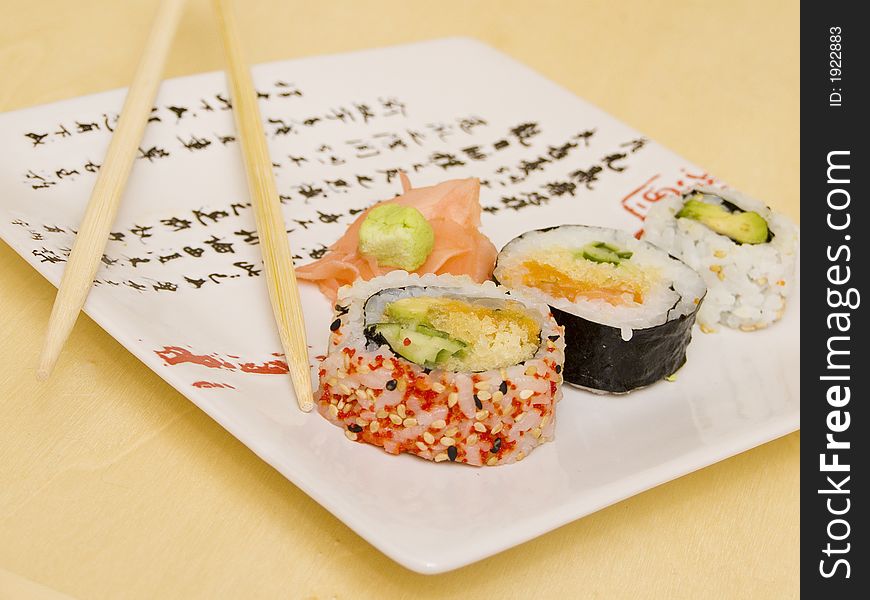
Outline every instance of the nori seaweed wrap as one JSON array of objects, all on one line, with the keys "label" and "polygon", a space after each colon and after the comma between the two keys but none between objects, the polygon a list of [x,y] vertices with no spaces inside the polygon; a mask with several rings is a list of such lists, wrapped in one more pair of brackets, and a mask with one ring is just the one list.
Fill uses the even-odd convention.
[{"label": "nori seaweed wrap", "polygon": [[566,356],[563,377],[568,383],[597,392],[624,393],[646,386],[671,375],[684,364],[695,318],[706,291],[703,279],[687,265],[653,245],[636,239],[627,233],[613,229],[575,225],[565,225],[525,233],[506,244],[498,256],[493,276],[500,284],[538,298],[549,304],[558,323],[565,328]]}]

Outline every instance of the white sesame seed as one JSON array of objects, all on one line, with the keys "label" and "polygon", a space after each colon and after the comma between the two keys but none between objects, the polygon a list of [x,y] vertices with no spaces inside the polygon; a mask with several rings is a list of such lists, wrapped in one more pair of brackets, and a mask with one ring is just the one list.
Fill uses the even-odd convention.
[{"label": "white sesame seed", "polygon": [[536,374],[537,370],[535,366],[531,365],[526,368],[526,369],[524,373],[526,376],[533,376]]},{"label": "white sesame seed", "polygon": [[446,421],[442,419],[440,419],[432,422],[430,425],[431,428],[437,430],[444,429],[446,426]]},{"label": "white sesame seed", "polygon": [[440,443],[445,446],[451,446],[455,445],[455,440],[451,437],[445,436],[440,439]]},{"label": "white sesame seed", "polygon": [[454,426],[446,430],[444,433],[446,436],[451,437],[455,436],[458,432],[459,428]]},{"label": "white sesame seed", "polygon": [[475,418],[479,421],[485,420],[489,415],[489,411],[484,409],[479,411],[475,414]]},{"label": "white sesame seed", "polygon": [[448,460],[449,456],[445,453],[438,453],[434,458],[435,462],[442,462]]},{"label": "white sesame seed", "polygon": [[477,396],[479,400],[484,401],[488,400],[492,398],[492,396],[489,392],[485,391],[482,391],[478,392]]},{"label": "white sesame seed", "polygon": [[515,460],[518,462],[524,459],[525,458],[525,454],[521,451],[516,455]]},{"label": "white sesame seed", "polygon": [[455,392],[453,392],[449,394],[448,399],[448,407],[453,407],[458,401],[458,394]]},{"label": "white sesame seed", "polygon": [[398,379],[397,389],[402,392],[406,390],[407,386],[407,382],[403,379]]},{"label": "white sesame seed", "polygon": [[533,395],[534,395],[534,391],[529,389],[525,389],[521,391],[519,395],[522,400],[525,400],[529,398]]},{"label": "white sesame seed", "polygon": [[486,427],[483,423],[478,421],[479,422],[475,422],[474,427],[475,430],[479,432],[486,432]]},{"label": "white sesame seed", "polygon": [[337,408],[339,411],[343,409],[346,405],[346,402],[343,400],[337,404]]},{"label": "white sesame seed", "polygon": [[416,418],[411,417],[403,420],[403,426],[408,427],[412,427],[417,426],[418,422]]},{"label": "white sesame seed", "polygon": [[499,402],[504,396],[504,395],[501,391],[497,391],[492,394],[492,400],[495,402]]},{"label": "white sesame seed", "polygon": [[515,423],[519,423],[520,422],[525,418],[526,414],[527,413],[521,413],[514,418]]},{"label": "white sesame seed", "polygon": [[354,420],[356,424],[362,427],[368,426],[368,422],[364,419],[360,417],[358,417]]},{"label": "white sesame seed", "polygon": [[380,425],[378,421],[373,421],[369,424],[369,428],[372,433],[376,433],[379,429]]},{"label": "white sesame seed", "polygon": [[497,434],[502,431],[503,427],[503,422],[498,422],[495,427],[492,428],[491,433],[493,435]]},{"label": "white sesame seed", "polygon": [[330,405],[328,410],[329,414],[332,418],[337,418],[338,412],[338,408],[334,405]]},{"label": "white sesame seed", "polygon": [[347,386],[345,384],[341,384],[340,383],[339,388],[345,396],[346,395],[350,395],[351,393],[351,389]]},{"label": "white sesame seed", "polygon": [[433,382],[431,387],[434,392],[438,393],[442,393],[445,389],[445,388],[441,383],[437,382]]},{"label": "white sesame seed", "polygon": [[368,399],[364,389],[357,389],[355,393],[356,397],[358,398],[360,402],[367,402]]},{"label": "white sesame seed", "polygon": [[487,466],[493,466],[498,462],[498,458],[494,456],[491,456],[486,462]]},{"label": "white sesame seed", "polygon": [[404,419],[406,415],[406,408],[404,404],[400,404],[396,407],[396,411],[399,416]]},{"label": "white sesame seed", "polygon": [[725,251],[721,250],[715,250],[714,252],[714,256],[718,258],[723,258],[727,255]]},{"label": "white sesame seed", "polygon": [[427,446],[422,442],[418,441],[417,440],[416,445],[420,450],[424,452],[428,450]]},{"label": "white sesame seed", "polygon": [[424,441],[428,444],[434,444],[436,440],[435,439],[434,435],[433,435],[428,431],[423,434]]},{"label": "white sesame seed", "polygon": [[402,423],[402,418],[395,414],[390,414],[389,417],[392,423],[398,425]]},{"label": "white sesame seed", "polygon": [[357,434],[349,430],[345,430],[345,435],[349,440],[353,441],[357,441],[358,437]]},{"label": "white sesame seed", "polygon": [[477,434],[472,434],[467,437],[466,441],[468,445],[473,445],[477,443],[479,438]]},{"label": "white sesame seed", "polygon": [[388,414],[386,410],[384,409],[379,409],[376,414],[377,418],[382,419],[387,418]]},{"label": "white sesame seed", "polygon": [[542,431],[540,427],[536,427],[531,430],[532,435],[536,438],[540,438],[542,433]]},{"label": "white sesame seed", "polygon": [[543,429],[545,427],[549,420],[549,415],[544,415],[546,416],[543,416],[540,423],[540,427]]},{"label": "white sesame seed", "polygon": [[336,378],[334,377],[331,378],[327,380],[327,384],[331,387],[335,387],[336,386],[338,382]]},{"label": "white sesame seed", "polygon": [[484,390],[490,388],[490,384],[489,381],[484,380],[480,381],[479,381],[474,384],[474,388],[480,390]]},{"label": "white sesame seed", "polygon": [[502,379],[503,380],[507,380],[507,378],[508,378],[506,369],[502,368],[501,370],[500,368],[500,375]]}]

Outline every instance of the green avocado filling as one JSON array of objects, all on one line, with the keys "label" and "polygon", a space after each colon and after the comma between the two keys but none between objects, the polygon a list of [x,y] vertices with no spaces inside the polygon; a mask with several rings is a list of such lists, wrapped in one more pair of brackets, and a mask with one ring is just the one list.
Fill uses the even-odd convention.
[{"label": "green avocado filling", "polygon": [[398,299],[387,306],[380,322],[366,326],[366,335],[371,339],[385,343],[398,355],[424,367],[458,371],[481,371],[509,366],[531,358],[537,350],[540,340],[540,327],[520,303],[513,301],[499,301],[496,306],[489,302],[485,306],[456,298],[425,296]]},{"label": "green avocado filling", "polygon": [[725,236],[740,244],[760,244],[769,241],[769,235],[768,224],[761,215],[753,211],[732,212],[722,205],[708,203],[694,197],[686,201],[675,217],[689,219],[699,222],[715,232]]},{"label": "green avocado filling", "polygon": [[615,245],[603,242],[597,241],[584,245],[581,250],[574,256],[597,263],[609,263],[615,265],[619,265],[623,260],[627,260],[634,256],[632,252],[623,249]]},{"label": "green avocado filling", "polygon": [[394,204],[383,204],[372,209],[362,223],[359,232],[358,250],[361,254],[374,258],[380,267],[393,267],[403,269],[410,272],[415,270],[425,263],[434,246],[435,235],[432,227],[421,212],[413,207]]}]

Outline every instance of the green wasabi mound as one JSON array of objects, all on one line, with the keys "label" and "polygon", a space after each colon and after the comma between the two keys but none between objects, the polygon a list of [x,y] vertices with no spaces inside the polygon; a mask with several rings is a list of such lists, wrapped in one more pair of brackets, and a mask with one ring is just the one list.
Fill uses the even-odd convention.
[{"label": "green wasabi mound", "polygon": [[410,272],[416,270],[426,261],[434,246],[435,237],[433,229],[421,212],[417,209],[396,204],[383,204],[371,210],[362,223],[359,232],[358,250],[361,254],[372,257],[376,260],[379,266],[400,268]]}]

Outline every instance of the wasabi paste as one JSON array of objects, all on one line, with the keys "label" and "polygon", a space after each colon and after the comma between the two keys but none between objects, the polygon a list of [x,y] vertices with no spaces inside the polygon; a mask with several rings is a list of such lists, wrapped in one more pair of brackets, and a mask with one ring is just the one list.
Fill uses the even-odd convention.
[{"label": "wasabi paste", "polygon": [[371,210],[360,227],[358,249],[360,253],[374,258],[380,267],[395,267],[411,272],[420,267],[426,261],[434,246],[434,230],[420,211],[413,207],[390,204],[383,204]]}]

